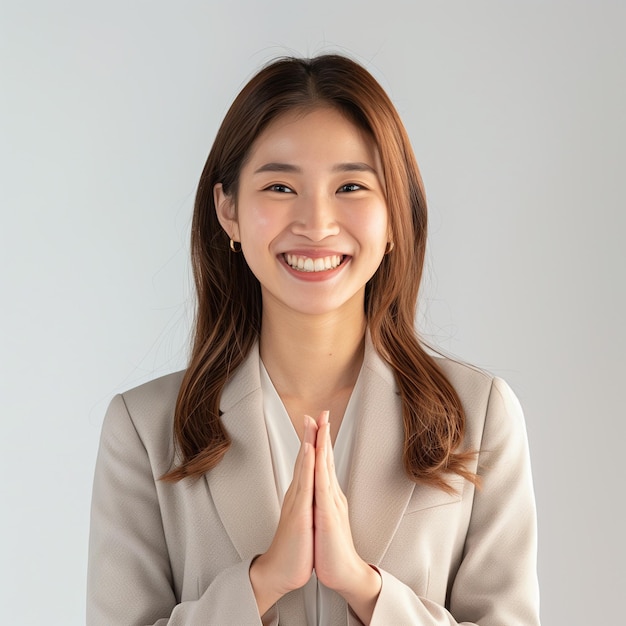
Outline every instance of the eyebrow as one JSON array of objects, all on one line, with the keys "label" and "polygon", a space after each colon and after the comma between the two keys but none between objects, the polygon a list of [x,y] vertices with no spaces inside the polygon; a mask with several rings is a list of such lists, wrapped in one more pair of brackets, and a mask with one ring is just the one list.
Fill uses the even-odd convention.
[{"label": "eyebrow", "polygon": [[270,162],[261,166],[255,170],[254,174],[266,172],[282,172],[297,173],[301,173],[301,168],[291,164],[286,163],[274,162]]},{"label": "eyebrow", "polygon": [[[275,162],[270,162],[261,166],[255,170],[254,174],[266,172],[277,172],[298,173],[302,173],[302,169],[295,165],[287,163]],[[347,162],[337,164],[332,167],[331,171],[336,172],[350,172],[354,171],[365,172],[369,172],[378,175],[378,174],[374,168],[366,163],[362,162]]]}]

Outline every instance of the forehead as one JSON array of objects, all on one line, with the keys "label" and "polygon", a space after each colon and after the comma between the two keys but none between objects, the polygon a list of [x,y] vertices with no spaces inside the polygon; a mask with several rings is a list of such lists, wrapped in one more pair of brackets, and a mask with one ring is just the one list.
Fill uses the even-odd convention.
[{"label": "forehead", "polygon": [[353,160],[357,157],[371,162],[374,167],[378,158],[378,150],[371,134],[356,124],[345,114],[336,108],[327,106],[313,108],[297,109],[283,113],[275,118],[266,126],[253,143],[248,154],[247,162],[279,157],[295,159],[317,158],[326,160],[343,159]]}]

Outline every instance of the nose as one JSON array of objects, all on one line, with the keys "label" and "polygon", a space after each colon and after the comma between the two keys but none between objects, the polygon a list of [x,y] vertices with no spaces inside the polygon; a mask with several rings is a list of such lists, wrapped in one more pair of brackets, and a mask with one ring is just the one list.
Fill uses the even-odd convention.
[{"label": "nose", "polygon": [[304,196],[300,198],[295,209],[294,219],[292,225],[292,233],[303,236],[314,242],[321,241],[327,237],[337,235],[340,230],[332,198],[324,193],[316,193],[318,194]]}]

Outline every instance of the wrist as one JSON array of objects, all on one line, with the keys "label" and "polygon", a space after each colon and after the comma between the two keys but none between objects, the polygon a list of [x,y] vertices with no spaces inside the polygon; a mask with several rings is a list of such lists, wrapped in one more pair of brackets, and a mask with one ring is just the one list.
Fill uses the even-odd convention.
[{"label": "wrist", "polygon": [[267,566],[265,554],[256,557],[252,560],[249,572],[249,576],[252,588],[257,604],[260,616],[262,616],[278,601],[283,594],[277,591],[271,580]]},{"label": "wrist", "polygon": [[377,569],[361,560],[355,575],[351,580],[350,586],[343,591],[339,592],[363,624],[369,624],[382,586],[382,579]]}]

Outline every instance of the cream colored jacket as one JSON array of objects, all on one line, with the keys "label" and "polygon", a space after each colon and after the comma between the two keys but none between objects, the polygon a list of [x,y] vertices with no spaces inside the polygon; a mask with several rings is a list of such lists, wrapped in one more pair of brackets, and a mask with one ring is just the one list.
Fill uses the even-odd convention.
[{"label": "cream colored jacket", "polygon": [[[143,625],[252,626],[261,624],[248,575],[251,559],[268,548],[277,526],[280,512],[263,414],[256,348],[238,369],[221,396],[222,420],[233,442],[220,464],[200,479],[168,484],[158,480],[171,466],[173,455],[172,418],[182,373],[167,375],[114,398],[104,420],[93,491],[88,576],[87,622],[89,626]],[[539,624],[536,567],[536,516],[525,426],[519,403],[506,383],[467,366],[441,358],[440,364],[456,389],[467,411],[466,448],[480,451],[477,461],[483,489],[477,490],[466,481],[456,480],[457,496],[407,480],[401,464],[403,437],[400,400],[392,371],[368,343],[361,375],[363,392],[356,406],[359,421],[347,494],[354,542],[361,557],[381,570],[382,586],[371,626],[434,626],[458,624],[489,626],[532,626]],[[273,625],[305,626],[302,592],[298,590],[283,597],[265,618]],[[335,594],[330,626],[360,624],[340,596]]]}]

